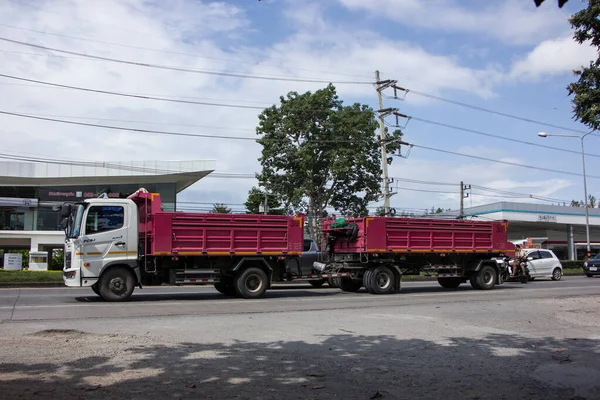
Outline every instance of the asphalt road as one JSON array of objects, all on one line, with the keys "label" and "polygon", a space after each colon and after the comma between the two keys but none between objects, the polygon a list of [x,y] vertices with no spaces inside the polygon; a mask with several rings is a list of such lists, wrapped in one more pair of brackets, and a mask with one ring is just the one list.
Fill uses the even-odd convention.
[{"label": "asphalt road", "polygon": [[75,318],[128,317],[159,316],[286,312],[295,311],[358,309],[376,307],[447,303],[470,301],[497,301],[521,299],[557,298],[562,297],[600,294],[600,278],[564,277],[562,281],[538,280],[526,284],[516,283],[505,283],[490,291],[473,290],[469,284],[464,284],[456,290],[443,289],[435,282],[404,282],[401,293],[384,296],[371,295],[365,292],[345,293],[337,289],[320,288],[314,289],[308,285],[277,285],[267,292],[265,299],[249,300],[225,297],[209,286],[163,287],[149,287],[135,290],[131,301],[124,303],[106,303],[87,288],[0,289],[0,320],[24,321],[31,320],[55,320]]},{"label": "asphalt road", "polygon": [[482,400],[486,399],[587,400],[600,399],[600,278],[566,277],[561,282],[537,281],[526,284],[508,283],[490,291],[472,290],[468,284],[456,290],[441,289],[436,282],[405,283],[402,293],[386,296],[343,293],[336,289],[316,289],[298,285],[272,289],[266,298],[252,301],[226,298],[207,287],[166,287],[138,290],[129,303],[104,303],[88,289],[0,289],[0,399],[99,399],[119,398],[153,400],[178,399],[396,399]]}]

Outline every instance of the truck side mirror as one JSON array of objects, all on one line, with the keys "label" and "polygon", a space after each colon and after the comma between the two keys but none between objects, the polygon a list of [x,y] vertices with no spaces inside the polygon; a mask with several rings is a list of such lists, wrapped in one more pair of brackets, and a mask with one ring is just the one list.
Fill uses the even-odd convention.
[{"label": "truck side mirror", "polygon": [[67,228],[68,224],[68,220],[66,217],[62,219],[59,226],[60,230],[65,230]]},{"label": "truck side mirror", "polygon": [[72,208],[73,207],[69,204],[63,204],[60,209],[60,213],[62,218],[66,218],[70,216]]}]

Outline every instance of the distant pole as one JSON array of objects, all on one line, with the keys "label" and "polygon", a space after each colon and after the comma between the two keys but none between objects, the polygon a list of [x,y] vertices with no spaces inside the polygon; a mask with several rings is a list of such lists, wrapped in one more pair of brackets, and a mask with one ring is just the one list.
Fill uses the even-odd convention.
[{"label": "distant pole", "polygon": [[264,210],[263,212],[265,216],[267,213],[267,192],[265,188],[264,197]]},{"label": "distant pole", "polygon": [[[385,125],[384,118],[381,112],[378,112],[380,129],[381,150],[382,156],[383,186],[384,208],[385,216],[390,216],[390,201],[389,184],[386,142],[387,135],[385,129]],[[379,111],[383,109],[383,100],[380,76],[380,72],[377,70],[375,75],[376,77],[377,90]]]},{"label": "distant pole", "polygon": [[459,217],[462,219],[464,216],[464,185],[462,181],[460,183],[460,206]]}]

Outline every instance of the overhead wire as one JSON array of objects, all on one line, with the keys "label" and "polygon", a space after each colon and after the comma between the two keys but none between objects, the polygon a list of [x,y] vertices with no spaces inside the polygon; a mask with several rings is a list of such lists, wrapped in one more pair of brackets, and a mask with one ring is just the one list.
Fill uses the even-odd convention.
[{"label": "overhead wire", "polygon": [[326,83],[361,85],[365,84],[372,85],[371,81],[340,81],[316,79],[288,77],[264,76],[230,72],[205,70],[163,65],[125,60],[82,53],[49,47],[2,37],[0,37],[0,41],[12,43],[39,49],[84,57],[123,64],[165,70],[171,70],[181,72],[185,72],[218,76],[231,77],[245,79],[252,79],[274,81],[303,82],[306,83]]},{"label": "overhead wire", "polygon": [[[195,53],[188,53],[159,49],[129,45],[121,43],[102,41],[89,38],[85,38],[62,34],[26,28],[0,23],[0,26],[8,28],[26,31],[48,35],[67,38],[77,40],[126,48],[150,51],[155,52],[192,57],[197,58],[209,59],[234,63],[245,64],[256,66],[258,65],[266,67],[278,68],[324,74],[335,76],[341,76],[365,79],[369,79],[370,78],[363,75],[355,75],[342,73],[293,67],[277,65],[272,65],[240,60],[234,60],[226,58],[206,56],[206,55]],[[274,58],[279,60],[286,61],[285,59],[279,58]],[[222,50],[216,47],[213,49],[221,51]]]}]

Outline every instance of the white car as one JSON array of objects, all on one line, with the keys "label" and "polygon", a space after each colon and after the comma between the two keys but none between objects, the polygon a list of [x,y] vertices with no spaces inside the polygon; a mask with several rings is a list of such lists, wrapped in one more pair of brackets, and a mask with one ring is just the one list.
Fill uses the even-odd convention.
[{"label": "white car", "polygon": [[527,263],[530,275],[533,278],[550,278],[553,280],[557,281],[561,279],[563,274],[563,267],[556,255],[551,250],[543,249],[524,249],[520,252],[527,257]]}]

